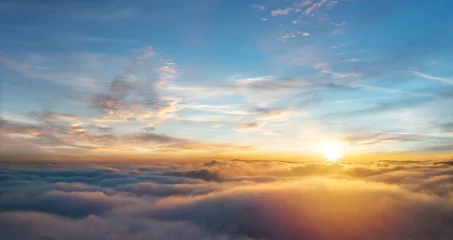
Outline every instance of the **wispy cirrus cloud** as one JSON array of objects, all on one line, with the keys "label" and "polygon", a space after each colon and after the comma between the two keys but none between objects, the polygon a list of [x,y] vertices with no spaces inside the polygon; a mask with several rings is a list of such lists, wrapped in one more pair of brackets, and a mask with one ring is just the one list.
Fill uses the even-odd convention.
[{"label": "wispy cirrus cloud", "polygon": [[310,36],[310,33],[306,32],[296,31],[289,31],[289,32],[283,35],[284,36],[277,37],[277,40],[284,41],[284,42],[287,41],[292,38],[297,38],[299,36],[306,37]]},{"label": "wispy cirrus cloud", "polygon": [[159,77],[156,84],[159,85],[166,84],[170,83],[179,77],[179,74],[174,62],[170,60],[163,60],[162,58],[163,65],[155,69],[156,73],[160,76]]},{"label": "wispy cirrus cloud", "polygon": [[287,8],[285,9],[276,9],[271,11],[271,15],[274,16],[287,15],[294,10],[292,9],[294,8]]},{"label": "wispy cirrus cloud", "polygon": [[297,12],[296,13],[300,12],[304,15],[309,16],[314,16],[315,13],[319,11],[320,8],[324,7],[327,9],[329,9],[335,6],[338,2],[339,1],[331,1],[325,0],[313,1],[309,0],[307,1],[302,1],[299,3],[293,3],[291,7],[284,8],[280,8],[273,10],[270,12],[271,16],[281,16],[288,15],[293,12]]},{"label": "wispy cirrus cloud", "polygon": [[[197,141],[179,138],[172,137],[162,134],[146,132],[147,133],[134,133],[128,134],[123,137],[125,141],[138,143],[145,144],[142,146],[149,146],[149,148],[154,148],[160,151],[191,150],[195,150],[195,151],[203,149],[205,151],[217,151],[240,150],[249,150],[252,148],[249,146],[240,146],[231,144],[227,144],[219,143],[220,144],[205,142]],[[154,146],[157,144],[159,146]]]},{"label": "wispy cirrus cloud", "polygon": [[[312,15],[314,11],[315,11],[319,8],[323,6],[327,1],[328,0],[321,0],[321,1],[314,3],[311,5],[306,9],[305,8],[304,14],[307,15]],[[332,4],[332,2],[336,2],[338,1],[332,1],[330,2],[328,2]]]},{"label": "wispy cirrus cloud", "polygon": [[[5,144],[2,148],[4,150],[14,150],[17,144],[31,145],[35,148],[27,150],[34,151],[40,150],[53,150],[61,148],[73,148],[78,149],[78,153],[82,153],[103,148],[120,148],[127,146],[132,148],[141,147],[146,148],[150,150],[163,152],[181,150],[200,151],[198,150],[216,151],[239,150],[250,150],[251,146],[244,146],[222,143],[213,143],[173,137],[164,134],[154,133],[154,128],[146,127],[144,132],[121,133],[115,132],[111,126],[84,122],[61,121],[61,119],[54,117],[41,118],[37,117],[38,122],[32,123],[26,123],[2,117],[0,123],[0,132],[2,132],[2,139]],[[38,116],[46,113],[45,111],[41,114],[33,114]]]},{"label": "wispy cirrus cloud", "polygon": [[259,114],[260,115],[260,119],[282,119],[280,120],[288,119],[293,113],[294,115],[294,110],[293,110],[286,108],[281,108],[276,107],[272,108],[256,108],[251,111]]},{"label": "wispy cirrus cloud", "polygon": [[423,78],[430,80],[438,81],[451,85],[453,85],[453,80],[448,78],[438,77],[430,75],[420,72],[408,71],[407,73],[411,75],[417,76]]},{"label": "wispy cirrus cloud", "polygon": [[263,5],[253,4],[252,7],[260,11],[262,11],[266,9],[266,6]]}]

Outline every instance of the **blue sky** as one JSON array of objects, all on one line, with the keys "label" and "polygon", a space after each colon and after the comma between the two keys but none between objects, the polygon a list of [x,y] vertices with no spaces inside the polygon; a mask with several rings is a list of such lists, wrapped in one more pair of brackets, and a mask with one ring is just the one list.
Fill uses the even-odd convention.
[{"label": "blue sky", "polygon": [[134,151],[141,154],[192,153],[245,153],[276,152],[309,153],[316,152],[320,144],[327,141],[337,141],[344,145],[343,151],[352,153],[373,152],[453,152],[453,17],[449,12],[453,2],[445,0],[423,1],[414,0],[384,1],[363,0],[259,1],[170,0],[166,1],[11,1],[0,2],[0,55],[2,152],[13,153],[24,152],[52,154],[102,154]]}]

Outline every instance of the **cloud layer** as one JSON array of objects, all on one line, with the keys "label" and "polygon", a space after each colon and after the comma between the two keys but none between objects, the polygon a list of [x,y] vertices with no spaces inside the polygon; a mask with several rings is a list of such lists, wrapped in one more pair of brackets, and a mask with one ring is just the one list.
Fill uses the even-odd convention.
[{"label": "cloud layer", "polygon": [[394,162],[386,161],[327,165],[320,163],[303,163],[276,161],[215,161],[184,164],[114,165],[0,165],[0,236],[4,239],[209,239],[403,239],[452,239],[453,232],[450,227],[453,220],[453,162]]}]

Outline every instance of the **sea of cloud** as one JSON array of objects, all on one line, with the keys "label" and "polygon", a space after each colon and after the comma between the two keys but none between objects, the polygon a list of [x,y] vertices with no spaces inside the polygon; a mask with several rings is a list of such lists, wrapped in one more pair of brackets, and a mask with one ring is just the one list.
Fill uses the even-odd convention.
[{"label": "sea of cloud", "polygon": [[325,164],[313,162],[309,163],[274,161],[243,161],[239,160],[221,161],[214,160],[209,162],[178,164],[171,163],[155,164],[38,164],[17,165],[9,164],[0,165],[0,239],[11,240],[64,240],[81,239],[85,240],[198,239],[218,239],[335,240],[339,239],[350,240],[453,239],[453,161],[400,162],[384,161],[377,162]]}]

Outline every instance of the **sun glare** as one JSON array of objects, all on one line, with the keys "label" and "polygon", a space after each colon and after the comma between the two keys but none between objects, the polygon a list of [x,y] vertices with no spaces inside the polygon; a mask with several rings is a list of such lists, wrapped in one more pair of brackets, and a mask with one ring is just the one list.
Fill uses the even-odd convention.
[{"label": "sun glare", "polygon": [[330,141],[328,142],[324,142],[322,146],[322,151],[324,155],[325,158],[329,161],[334,163],[338,161],[343,155],[341,149],[340,143],[336,141]]}]

